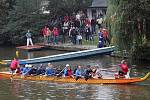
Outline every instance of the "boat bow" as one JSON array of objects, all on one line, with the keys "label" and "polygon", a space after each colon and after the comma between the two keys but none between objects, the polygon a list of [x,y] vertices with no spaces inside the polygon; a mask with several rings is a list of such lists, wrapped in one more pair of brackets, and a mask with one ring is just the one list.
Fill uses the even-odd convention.
[{"label": "boat bow", "polygon": [[149,72],[142,78],[140,79],[143,80],[143,81],[149,78],[150,76],[150,72]]}]

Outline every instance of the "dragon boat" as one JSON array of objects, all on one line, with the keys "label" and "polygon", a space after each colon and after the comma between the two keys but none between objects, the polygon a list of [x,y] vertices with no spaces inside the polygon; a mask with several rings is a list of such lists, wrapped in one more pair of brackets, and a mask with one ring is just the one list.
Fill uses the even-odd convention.
[{"label": "dragon boat", "polygon": [[77,81],[75,78],[65,77],[48,76],[40,76],[42,75],[34,76],[23,76],[16,74],[15,73],[12,77],[12,74],[9,72],[0,72],[0,79],[12,79],[10,78],[24,80],[40,81],[48,81],[52,82],[65,83],[73,83],[88,84],[127,84],[141,82],[146,80],[150,76],[150,72],[149,72],[143,77],[138,77],[128,78],[116,79],[112,77],[113,78],[109,78],[95,79],[90,79],[86,80],[83,78],[79,78]]}]

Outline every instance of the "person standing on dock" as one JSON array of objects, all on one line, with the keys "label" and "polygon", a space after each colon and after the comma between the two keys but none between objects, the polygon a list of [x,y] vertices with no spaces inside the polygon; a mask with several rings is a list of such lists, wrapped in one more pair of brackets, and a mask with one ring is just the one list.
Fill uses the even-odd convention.
[{"label": "person standing on dock", "polygon": [[45,44],[49,44],[50,42],[50,36],[52,32],[50,30],[48,26],[45,26],[43,30],[44,42]]},{"label": "person standing on dock", "polygon": [[102,32],[104,39],[104,46],[107,46],[107,43],[109,46],[110,42],[109,37],[109,33],[107,29],[103,28],[102,31]]},{"label": "person standing on dock", "polygon": [[59,31],[57,27],[54,27],[52,33],[53,31],[54,40],[54,44],[57,45],[58,43],[58,39]]},{"label": "person standing on dock", "polygon": [[101,28],[98,33],[99,42],[98,43],[98,48],[102,48],[104,44],[103,34],[101,30]]},{"label": "person standing on dock", "polygon": [[31,44],[32,47],[33,45],[32,39],[31,36],[32,38],[32,34],[29,29],[27,33],[26,32],[27,42],[27,46],[28,48],[30,42]]}]

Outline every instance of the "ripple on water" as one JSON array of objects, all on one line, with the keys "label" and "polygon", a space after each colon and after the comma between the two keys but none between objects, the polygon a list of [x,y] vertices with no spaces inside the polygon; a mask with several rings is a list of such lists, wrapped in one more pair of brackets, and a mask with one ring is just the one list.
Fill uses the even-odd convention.
[{"label": "ripple on water", "polygon": [[24,98],[26,96],[20,95],[17,96],[20,98]]}]

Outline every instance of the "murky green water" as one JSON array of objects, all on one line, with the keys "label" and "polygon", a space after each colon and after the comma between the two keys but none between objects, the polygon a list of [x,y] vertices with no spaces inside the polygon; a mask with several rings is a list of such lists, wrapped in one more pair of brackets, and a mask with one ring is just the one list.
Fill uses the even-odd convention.
[{"label": "murky green water", "polygon": [[[13,80],[14,81],[8,80],[0,79],[0,100],[10,100],[8,99],[15,100],[149,100],[150,98],[150,77],[148,80],[141,83],[132,84],[128,85],[91,85],[85,84],[59,83],[55,83],[44,81],[33,81]],[[110,76],[114,74],[115,73],[110,70],[115,68],[114,66],[119,63],[121,59],[114,58],[107,56],[102,56],[96,55],[98,56],[94,56],[85,58],[75,59],[58,62],[52,62],[55,66],[59,66],[63,67],[68,63],[72,66],[78,65],[85,66],[89,64],[93,65],[98,64],[100,67],[109,69],[107,70],[109,71],[102,71],[103,76],[104,75],[108,75]],[[29,58],[29,54],[31,58],[34,57],[44,56],[49,55],[60,53],[65,53],[61,51],[47,50],[46,51],[42,51],[30,52],[30,54],[26,52],[20,52],[20,58]],[[13,48],[0,48],[0,59],[9,59],[13,58],[14,55],[15,57],[15,49]],[[147,69],[139,68],[134,67],[136,68],[132,68],[131,75],[134,76],[144,76],[147,71],[148,73]],[[0,70],[8,70],[8,67],[3,67],[1,66]]]}]

